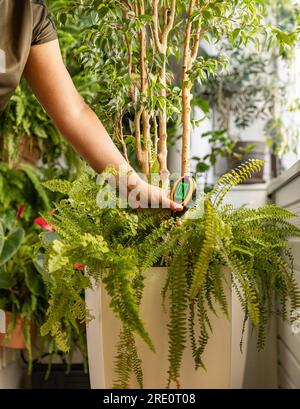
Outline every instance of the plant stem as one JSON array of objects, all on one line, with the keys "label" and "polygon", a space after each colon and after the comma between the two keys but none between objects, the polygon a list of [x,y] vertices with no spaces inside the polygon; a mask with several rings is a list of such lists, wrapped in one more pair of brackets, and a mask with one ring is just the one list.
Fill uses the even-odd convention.
[{"label": "plant stem", "polygon": [[118,134],[118,138],[122,147],[123,155],[126,161],[129,163],[129,161],[127,153],[127,147],[126,143],[124,139],[123,128],[123,116],[121,116],[119,120],[118,126],[119,130]]},{"label": "plant stem", "polygon": [[169,181],[169,171],[167,167],[167,157],[168,153],[167,144],[167,110],[165,101],[167,96],[166,87],[166,63],[164,60],[163,66],[161,70],[159,79],[162,86],[161,93],[160,91],[160,96],[164,98],[163,108],[159,112],[159,149],[158,158],[160,165],[160,171],[162,183],[164,187],[168,185]]},{"label": "plant stem", "polygon": [[190,174],[190,145],[191,123],[191,94],[192,82],[190,81],[188,73],[196,59],[199,46],[201,29],[201,23],[199,18],[194,35],[194,43],[191,49],[192,27],[192,23],[191,19],[196,2],[196,0],[190,0],[186,27],[184,37],[183,63],[182,66],[182,122],[182,149],[181,172],[182,176]]},{"label": "plant stem", "polygon": [[[132,45],[131,41],[128,36],[126,32],[125,34],[125,40],[127,45],[128,53],[128,75],[131,80],[132,78],[133,59],[132,56],[133,52],[132,49]],[[129,92],[132,100],[135,104],[136,102],[135,87],[134,83],[130,88]]]},{"label": "plant stem", "polygon": [[137,111],[135,112],[134,123],[135,131],[136,151],[137,159],[143,173],[147,174],[148,170],[147,162],[145,159],[145,153],[142,147],[141,138],[141,118],[143,110],[143,106]]},{"label": "plant stem", "polygon": [[159,80],[161,87],[160,96],[164,101],[158,115],[159,123],[158,157],[160,168],[160,172],[163,188],[169,185],[169,171],[167,165],[167,158],[168,154],[167,143],[167,113],[166,100],[167,96],[166,65],[168,40],[170,32],[173,27],[175,18],[177,0],[172,0],[170,11],[165,7],[163,8],[164,18],[164,24],[162,30],[160,29],[159,22],[159,0],[154,0],[153,5],[153,10],[152,14],[154,42],[159,53],[163,55],[163,64],[160,70],[159,76]]},{"label": "plant stem", "polygon": [[[142,122],[143,144],[143,148],[142,169],[145,174],[148,175],[150,171],[151,155],[151,141],[150,122],[151,116],[149,112],[145,107],[147,90],[148,86],[147,75],[146,63],[147,55],[147,47],[146,30],[144,26],[140,31],[139,35],[140,41],[140,70],[141,92],[141,103],[143,107],[142,114]],[[139,3],[139,15],[145,15],[144,1],[142,0]]]}]

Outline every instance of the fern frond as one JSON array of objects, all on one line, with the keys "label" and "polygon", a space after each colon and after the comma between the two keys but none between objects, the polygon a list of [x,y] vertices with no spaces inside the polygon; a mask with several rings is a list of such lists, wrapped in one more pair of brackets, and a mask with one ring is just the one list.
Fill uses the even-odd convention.
[{"label": "fern frond", "polygon": [[239,166],[235,169],[228,173],[227,173],[220,178],[211,192],[210,196],[214,198],[214,207],[218,208],[221,205],[224,198],[228,191],[239,184],[244,182],[250,178],[255,173],[261,171],[264,165],[264,161],[255,159],[252,159],[243,164]]},{"label": "fern frond", "polygon": [[170,314],[168,327],[169,339],[169,355],[168,388],[173,380],[179,388],[180,371],[183,354],[185,348],[187,328],[187,284],[185,271],[182,267],[188,263],[185,251],[185,248],[180,246],[176,251],[172,264],[168,270],[169,277],[170,307]]},{"label": "fern frond", "polygon": [[139,358],[135,341],[133,334],[128,327],[123,327],[120,333],[119,337],[119,341],[117,347],[117,352],[115,360],[115,374],[117,377],[113,384],[114,389],[130,389],[130,383],[131,375],[134,374],[138,383],[140,388],[143,389],[143,372],[141,366],[141,359]]},{"label": "fern frond", "polygon": [[56,179],[55,180],[47,181],[43,183],[43,186],[47,189],[53,192],[61,193],[66,195],[69,194],[70,191],[72,187],[72,183],[66,180]]},{"label": "fern frond", "polygon": [[199,258],[195,265],[194,269],[194,273],[190,290],[190,299],[196,298],[204,283],[207,270],[213,254],[216,236],[217,234],[217,221],[210,200],[205,200],[205,238],[200,253]]}]

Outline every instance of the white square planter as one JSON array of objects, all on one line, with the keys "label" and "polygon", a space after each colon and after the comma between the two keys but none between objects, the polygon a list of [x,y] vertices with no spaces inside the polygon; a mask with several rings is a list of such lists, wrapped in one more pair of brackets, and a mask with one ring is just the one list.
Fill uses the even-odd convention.
[{"label": "white square planter", "polygon": [[[208,371],[201,370],[195,371],[191,351],[189,345],[185,350],[180,380],[182,388],[219,388],[242,387],[245,358],[239,351],[239,342],[243,317],[236,299],[232,294],[231,287],[229,284],[227,291],[227,295],[231,319],[227,320],[219,309],[219,316],[210,315],[213,331],[202,359]],[[156,348],[156,353],[152,352],[140,337],[137,337],[137,344],[139,355],[142,359],[144,376],[144,388],[165,388],[167,383],[168,357],[168,335],[167,326],[168,318],[162,307],[161,291],[165,283],[167,268],[150,268],[145,274],[145,283],[144,294],[141,306],[141,316]],[[120,326],[118,319],[114,316],[109,307],[109,298],[101,285],[92,290],[86,290],[86,301],[87,307],[92,313],[95,318],[87,326],[87,335],[90,377],[92,389],[103,388],[111,388],[114,380],[114,361]],[[227,269],[223,271],[230,283],[230,273]],[[138,388],[137,382],[133,378],[131,388]]]}]

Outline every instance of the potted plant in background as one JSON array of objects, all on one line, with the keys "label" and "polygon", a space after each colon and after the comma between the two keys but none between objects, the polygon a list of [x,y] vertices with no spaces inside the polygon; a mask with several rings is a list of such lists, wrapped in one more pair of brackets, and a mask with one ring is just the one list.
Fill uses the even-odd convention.
[{"label": "potted plant in background", "polygon": [[[74,323],[70,326],[71,348],[69,353],[62,356],[65,362],[59,369],[57,364],[52,366],[53,359],[62,354],[56,342],[48,337],[40,337],[39,332],[40,327],[45,320],[49,295],[42,276],[42,254],[38,247],[40,242],[39,237],[42,227],[46,230],[51,231],[50,227],[39,215],[40,210],[45,211],[50,210],[50,200],[56,197],[48,195],[40,183],[45,177],[43,170],[35,168],[28,164],[23,163],[12,169],[5,163],[0,163],[0,183],[1,187],[0,198],[0,309],[5,312],[6,320],[6,333],[0,336],[1,346],[23,350],[22,355],[27,365],[29,374],[31,374],[33,387],[42,383],[44,387],[56,379],[56,383],[63,381],[62,374],[73,369],[77,376],[76,386],[79,386],[78,380],[79,368],[81,379],[84,375],[85,386],[87,381],[85,333],[84,329]],[[83,359],[83,365],[71,366],[74,353],[79,350]],[[74,373],[65,378],[70,382]],[[60,175],[55,169],[51,175]],[[47,363],[43,365],[46,355],[49,359]],[[38,381],[37,370],[41,379]],[[49,176],[49,170],[44,173]],[[51,379],[45,383],[45,378]]]},{"label": "potted plant in background", "polygon": [[[50,201],[59,197],[46,194],[40,183],[44,178],[62,177],[70,179],[75,176],[81,164],[80,159],[63,139],[24,81],[22,81],[6,110],[0,117],[0,218],[5,225],[6,230],[18,228],[24,232],[24,237],[15,254],[1,266],[0,280],[5,288],[1,288],[1,306],[6,309],[14,309],[14,317],[22,315],[35,325],[37,336],[31,350],[28,339],[26,347],[22,354],[30,370],[33,363],[31,382],[33,387],[50,386],[70,387],[74,379],[73,387],[80,387],[79,378],[83,379],[82,385],[87,385],[87,377],[85,327],[76,322],[70,325],[71,348],[69,354],[62,354],[54,339],[39,336],[39,325],[44,321],[48,295],[42,277],[40,250],[38,246],[41,228],[49,227],[40,216],[40,212],[48,212]],[[79,25],[69,25],[67,30],[58,30],[61,49],[69,71],[79,91],[85,100],[90,103],[96,95],[97,87],[91,76],[83,72],[82,66],[73,52],[81,40],[81,29],[84,22]],[[69,2],[58,0],[48,0],[48,5],[52,11],[58,10]],[[62,357],[65,363],[58,365]],[[72,366],[74,360],[81,363]],[[32,253],[37,245],[37,254]],[[6,337],[9,342],[10,330]],[[49,381],[45,383],[45,376]],[[63,376],[67,372],[69,376]]]},{"label": "potted plant in background", "polygon": [[[51,295],[46,321],[42,327],[42,334],[49,334],[59,341],[59,346],[67,351],[70,337],[64,323],[89,318],[81,294],[101,279],[102,285],[95,293],[103,315],[103,334],[95,337],[100,356],[102,351],[104,368],[96,368],[95,375],[103,379],[93,379],[94,384],[119,387],[140,386],[172,386],[229,386],[229,364],[218,365],[212,360],[208,365],[208,377],[196,370],[219,352],[228,358],[230,329],[221,318],[217,321],[227,336],[220,337],[224,346],[205,356],[206,346],[210,346],[218,325],[213,320],[214,313],[228,315],[230,308],[231,281],[245,315],[245,324],[250,317],[253,325],[259,328],[258,347],[264,346],[267,322],[276,309],[272,301],[274,294],[281,298],[281,314],[287,319],[286,300],[291,298],[291,310],[299,307],[298,289],[294,281],[290,259],[285,260],[280,250],[285,248],[286,235],[299,235],[299,230],[287,221],[293,214],[270,205],[257,210],[222,206],[222,200],[231,187],[246,180],[253,173],[261,171],[262,161],[253,160],[222,177],[210,193],[202,197],[188,214],[196,216],[177,221],[166,211],[145,210],[138,212],[120,205],[122,200],[109,191],[105,179],[96,184],[96,175],[89,169],[73,182],[57,180],[46,184],[49,189],[67,196],[56,205],[56,212],[46,219],[55,229],[58,236],[45,242],[46,252],[45,279]],[[242,44],[255,40],[255,34],[265,34],[268,42],[278,39],[282,47],[291,45],[295,37],[263,23],[261,2],[238,1],[234,6],[231,2],[164,1],[112,2],[87,0],[81,3],[73,2],[59,16],[63,24],[77,18],[86,22],[82,46],[77,50],[87,71],[99,78],[99,93],[94,107],[120,146],[125,157],[132,158],[148,177],[159,171],[162,185],[168,185],[170,177],[167,165],[167,123],[170,118],[180,117],[182,125],[182,176],[190,173],[189,149],[191,124],[191,93],[195,79],[216,74],[225,64],[225,59],[219,56],[207,59],[197,55],[200,39],[219,41],[226,36]],[[174,86],[172,69],[168,59],[176,56],[183,66],[181,87]],[[116,203],[115,208],[96,207],[96,196],[102,193]],[[151,324],[151,308],[159,307],[158,300],[162,289],[167,312],[156,313]],[[186,350],[196,371],[188,364],[188,375],[181,376]],[[119,337],[112,337],[118,328],[112,314],[118,317],[121,324]],[[159,342],[152,342],[153,328],[159,328]],[[116,346],[115,373],[113,369],[112,338]],[[99,295],[104,287],[108,297],[100,302]],[[150,358],[141,344],[140,339],[150,348]],[[73,268],[79,263],[85,266],[84,271]],[[160,347],[156,358],[151,352]],[[141,355],[147,362],[143,369]],[[157,377],[149,375],[152,367]],[[224,266],[230,267],[227,275],[224,271]],[[94,367],[99,361],[93,355]],[[98,318],[99,310],[93,309]]]},{"label": "potted plant in background", "polygon": [[[19,169],[10,169],[6,164],[0,163],[0,181],[1,185],[0,204],[0,231],[0,308],[6,312],[7,324],[7,333],[4,340],[2,335],[2,345],[27,350],[29,354],[29,371],[31,370],[32,358],[32,335],[33,326],[38,324],[45,311],[46,303],[46,293],[42,277],[36,268],[35,259],[31,250],[38,240],[38,231],[34,227],[34,218],[38,216],[39,207],[49,209],[49,199],[39,180],[40,175],[34,168],[27,164],[20,165]],[[15,335],[20,337],[16,343]]]},{"label": "potted plant in background", "polygon": [[[24,230],[21,228],[14,228],[9,231],[5,226],[3,221],[0,222],[0,264],[1,268],[0,279],[0,283],[1,293],[4,290],[10,290],[15,285],[15,281],[12,275],[5,269],[5,265],[18,250],[22,243],[24,236]],[[10,348],[19,349],[25,348],[25,342],[23,334],[24,330],[24,326],[29,326],[30,324],[21,320],[21,316],[13,316],[12,307],[6,297],[1,297],[1,301],[0,303],[1,309],[5,311],[5,331],[9,333],[9,342],[5,344],[3,334],[0,335],[0,346],[4,345]],[[26,332],[28,335],[28,328],[26,328]]]},{"label": "potted plant in background", "polygon": [[[205,81],[196,81],[193,104],[200,107],[205,115],[212,111],[213,121],[213,130],[202,134],[203,138],[208,138],[211,145],[211,152],[204,157],[195,157],[199,171],[207,172],[211,166],[215,167],[216,177],[251,158],[265,159],[267,146],[270,151],[272,177],[276,177],[280,172],[280,159],[289,152],[294,151],[298,138],[298,130],[294,126],[286,127],[284,119],[290,112],[298,110],[295,103],[290,95],[291,81],[287,73],[294,59],[291,50],[282,52],[277,46],[264,47],[258,52],[250,45],[246,48],[240,48],[238,42],[236,48],[232,49],[232,45],[225,40],[220,47],[216,47],[215,53],[227,53],[230,60],[230,66],[223,72]],[[280,27],[286,29],[291,35],[296,28],[299,10],[297,6],[283,0],[278,0],[269,4],[272,11],[268,20],[280,22]],[[244,183],[262,183],[264,179],[262,173]],[[253,124],[257,124],[259,135],[251,135],[248,130]],[[204,58],[208,58],[210,54],[205,47],[200,50]],[[226,158],[226,163],[216,166],[218,158]],[[242,136],[245,131],[248,136]]]},{"label": "potted plant in background", "polygon": [[[203,133],[201,137],[208,138],[212,145],[212,152],[203,158],[195,158],[200,166],[215,166],[217,157],[225,157],[227,161],[225,168],[216,169],[216,175],[219,176],[221,172],[232,169],[252,157],[258,159],[264,160],[266,156],[266,147],[270,148],[274,155],[281,157],[293,149],[296,134],[291,134],[296,130],[290,130],[290,136],[283,130],[284,126],[274,113],[274,104],[280,107],[281,117],[291,109],[286,93],[287,84],[278,78],[278,74],[273,66],[273,58],[266,51],[262,54],[237,49],[230,53],[231,67],[215,78],[209,79],[206,83],[196,85],[196,94],[195,105],[199,100],[201,107],[204,100],[208,101],[213,111],[214,125],[214,131]],[[242,137],[243,133],[248,130],[257,121],[261,121],[259,128],[261,133],[259,141],[257,135],[249,136],[248,140]],[[264,183],[263,173],[253,178],[245,183]]]},{"label": "potted plant in background", "polygon": [[[226,160],[226,168],[221,170],[221,174],[234,168],[252,158],[265,160],[266,150],[264,141],[255,141],[256,135],[254,135],[252,140],[242,140],[240,133],[251,126],[254,122],[260,119],[264,120],[272,114],[274,90],[277,86],[275,74],[271,72],[267,56],[257,52],[252,52],[239,48],[230,51],[225,47],[224,52],[229,52],[230,67],[216,77],[209,79],[203,84],[197,84],[195,94],[199,99],[208,101],[213,111],[213,130],[202,135],[202,137],[208,137],[213,151],[204,158],[204,164],[208,161],[210,165],[216,166],[216,156],[223,156]],[[263,183],[264,179],[262,173],[256,175],[244,183]],[[216,170],[216,176],[220,175],[220,169]]]}]

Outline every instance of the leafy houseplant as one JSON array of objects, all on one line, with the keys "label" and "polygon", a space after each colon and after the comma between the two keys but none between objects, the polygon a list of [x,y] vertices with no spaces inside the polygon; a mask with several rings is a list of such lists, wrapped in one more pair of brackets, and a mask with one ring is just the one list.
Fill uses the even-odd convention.
[{"label": "leafy houseplant", "polygon": [[[9,343],[15,331],[21,329],[20,333],[23,337],[28,356],[28,368],[30,373],[32,368],[33,358],[32,352],[34,348],[39,348],[38,352],[40,357],[47,349],[52,357],[59,349],[53,340],[42,338],[39,347],[36,342],[32,345],[32,328],[37,335],[40,326],[44,323],[48,299],[48,293],[42,275],[42,265],[41,252],[32,251],[39,243],[39,234],[42,230],[38,227],[40,210],[45,212],[50,209],[50,200],[55,198],[48,195],[40,182],[49,172],[44,172],[28,164],[20,164],[16,167],[11,169],[8,164],[0,163],[0,299],[0,309],[6,311],[11,316],[6,337],[4,341]],[[66,357],[69,363],[74,347],[79,347],[85,357],[84,332],[77,331],[71,334],[72,342],[71,353]],[[52,176],[61,174],[54,171]]]},{"label": "leafy houseplant", "polygon": [[1,232],[0,237],[0,308],[12,314],[12,318],[9,324],[6,340],[8,341],[21,320],[24,340],[29,356],[29,370],[31,370],[32,358],[31,332],[33,324],[37,328],[43,320],[47,303],[47,296],[41,273],[38,268],[38,261],[32,250],[38,241],[39,230],[33,220],[38,216],[40,209],[49,210],[50,206],[50,200],[41,184],[42,172],[28,164],[20,164],[15,168],[10,168],[8,164],[0,163],[0,228]]},{"label": "leafy houseplant", "polygon": [[[9,342],[15,330],[19,328],[19,322],[24,337],[29,371],[46,353],[50,355],[48,373],[51,367],[51,361],[54,356],[61,353],[54,340],[40,336],[32,346],[30,334],[32,324],[38,334],[40,325],[45,319],[48,296],[41,272],[41,253],[34,254],[33,250],[39,243],[39,234],[41,230],[37,223],[43,224],[42,218],[34,223],[40,212],[47,212],[50,208],[50,201],[56,197],[47,195],[40,182],[46,178],[74,176],[81,163],[78,157],[59,133],[24,81],[22,81],[0,119],[0,245],[1,250],[0,283],[0,307],[8,312],[11,319],[5,341]],[[82,72],[82,68],[73,51],[81,37],[81,25],[68,25],[68,31],[57,30],[63,57],[67,63],[67,67],[82,97],[89,103],[93,100],[97,87],[91,76]],[[81,352],[86,370],[86,357],[85,330],[79,325],[74,325],[75,330],[69,335],[72,340],[71,352],[63,355],[69,370],[72,360],[72,355],[78,348]],[[49,0],[47,5],[54,11],[67,4],[67,1],[57,0]]]},{"label": "leafy houseplant", "polygon": [[32,355],[31,334],[33,324],[37,325],[41,321],[46,307],[46,293],[42,277],[36,267],[35,258],[32,253],[33,246],[38,240],[38,230],[34,228],[33,219],[38,215],[39,207],[49,209],[49,200],[44,189],[39,182],[39,174],[28,164],[22,165],[22,169],[10,169],[3,162],[0,166],[0,182],[1,186],[0,205],[0,308],[11,315],[6,341],[10,341],[14,331],[21,326],[25,346],[29,354],[29,370],[31,370]]},{"label": "leafy houseplant", "polygon": [[7,334],[4,340],[4,346],[13,336],[15,330],[21,330],[20,334],[23,339],[24,345],[28,351],[30,360],[29,370],[31,370],[32,350],[31,340],[32,336],[32,326],[33,322],[37,323],[39,318],[43,315],[42,311],[46,307],[44,286],[42,276],[36,271],[32,256],[32,246],[36,241],[35,235],[31,233],[25,236],[25,232],[23,228],[19,226],[19,222],[7,219],[0,221],[0,246],[1,250],[0,263],[0,308],[12,316],[8,326]]},{"label": "leafy houseplant", "polygon": [[[5,162],[13,166],[25,158],[30,162],[40,160],[39,165],[50,165],[65,168],[65,177],[71,174],[73,177],[80,165],[80,160],[73,150],[60,134],[51,120],[39,103],[24,80],[22,80],[5,111],[0,118],[0,160]],[[68,70],[78,90],[87,103],[91,103],[96,95],[97,89],[97,85],[93,79],[93,76],[82,72],[82,67],[75,55],[74,50],[80,42],[81,38],[81,32],[84,22],[79,24],[69,24],[66,30],[58,30],[61,51]],[[48,0],[47,3],[55,21],[56,11],[68,4],[67,0]]]}]

